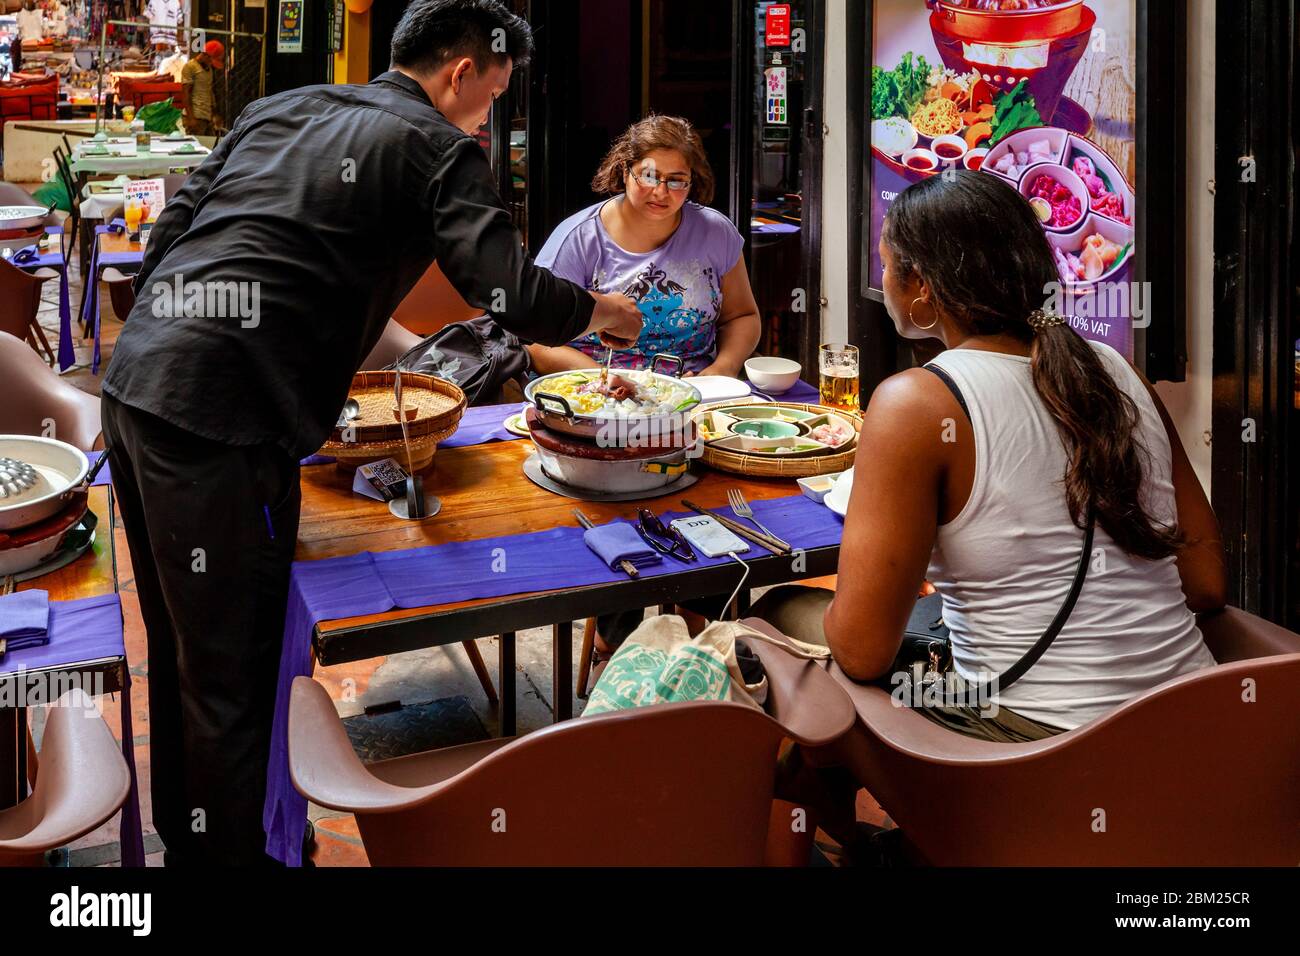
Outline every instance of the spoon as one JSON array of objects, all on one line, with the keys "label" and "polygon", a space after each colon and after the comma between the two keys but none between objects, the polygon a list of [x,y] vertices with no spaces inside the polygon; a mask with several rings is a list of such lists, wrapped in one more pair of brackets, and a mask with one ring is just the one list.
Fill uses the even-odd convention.
[{"label": "spoon", "polygon": [[336,427],[343,428],[350,422],[359,416],[360,411],[359,403],[354,398],[349,398],[344,404]]}]

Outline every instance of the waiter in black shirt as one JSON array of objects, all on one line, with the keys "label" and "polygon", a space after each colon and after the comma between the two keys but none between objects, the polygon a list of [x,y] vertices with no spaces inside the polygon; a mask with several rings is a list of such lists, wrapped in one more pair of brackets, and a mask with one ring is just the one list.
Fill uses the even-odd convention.
[{"label": "waiter in black shirt", "polygon": [[320,447],[336,421],[354,373],[400,302],[435,259],[463,298],[524,339],[556,345],[596,331],[612,346],[627,347],[640,334],[641,314],[627,297],[595,295],[531,265],[500,199],[484,152],[472,137],[533,47],[528,25],[494,0],[413,0],[394,32],[391,70],[369,84],[308,87],[256,101],[166,206],[154,229],[136,286],[137,298],[103,381],[103,425],[149,645],[149,718],[153,816],[170,864],[265,863],[262,809],[285,609],[299,516],[299,460]]}]

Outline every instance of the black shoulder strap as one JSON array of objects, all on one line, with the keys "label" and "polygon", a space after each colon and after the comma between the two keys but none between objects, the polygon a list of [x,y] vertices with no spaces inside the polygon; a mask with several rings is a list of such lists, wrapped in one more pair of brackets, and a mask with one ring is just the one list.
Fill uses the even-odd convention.
[{"label": "black shoulder strap", "polygon": [[947,371],[938,366],[930,364],[927,364],[922,367],[929,370],[943,381],[953,395],[965,414],[968,420],[971,418],[968,406],[960,389]]},{"label": "black shoulder strap", "polygon": [[978,689],[979,699],[989,699],[987,695],[1005,690],[1021,677],[1037,662],[1059,634],[1071,614],[1086,578],[1091,558],[1095,524],[1095,516],[1090,506],[1087,515],[1083,545],[1078,561],[1074,578],[1065,600],[1043,634],[1029,651],[1005,672],[989,684]]}]

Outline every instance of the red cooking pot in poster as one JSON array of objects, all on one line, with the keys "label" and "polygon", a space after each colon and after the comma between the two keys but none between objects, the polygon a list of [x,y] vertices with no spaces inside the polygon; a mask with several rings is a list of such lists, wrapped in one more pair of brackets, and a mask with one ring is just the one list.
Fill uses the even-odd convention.
[{"label": "red cooking pot in poster", "polygon": [[1044,0],[927,0],[931,8],[930,25],[937,50],[945,66],[961,74],[975,70],[999,92],[1008,92],[1024,79],[1045,122],[1051,123],[1066,83],[1085,52],[1097,16],[1080,0],[1051,3]]}]

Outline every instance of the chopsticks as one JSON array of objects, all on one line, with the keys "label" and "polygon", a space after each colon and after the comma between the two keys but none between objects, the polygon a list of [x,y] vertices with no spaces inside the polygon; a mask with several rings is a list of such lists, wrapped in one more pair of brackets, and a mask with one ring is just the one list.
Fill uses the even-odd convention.
[{"label": "chopsticks", "polygon": [[[579,509],[574,509],[573,514],[583,528],[588,530],[594,527],[594,522]],[[622,560],[620,563],[621,568],[627,573],[629,577],[634,579],[639,578],[639,571],[629,560]]]},{"label": "chopsticks", "polygon": [[734,520],[712,510],[701,507],[686,499],[682,499],[681,504],[696,513],[712,517],[729,530],[738,535],[762,546],[774,553],[780,555],[793,553],[793,547],[782,539],[755,532]]}]

